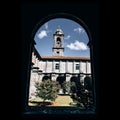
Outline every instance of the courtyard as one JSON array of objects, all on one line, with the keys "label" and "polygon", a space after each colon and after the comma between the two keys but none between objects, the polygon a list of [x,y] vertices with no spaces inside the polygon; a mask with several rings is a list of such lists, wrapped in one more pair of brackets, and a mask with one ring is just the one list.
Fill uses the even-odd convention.
[{"label": "courtyard", "polygon": [[29,101],[28,105],[31,106],[43,106],[41,105],[45,104],[45,106],[73,106],[73,102],[72,98],[68,95],[58,95],[58,96],[55,101],[45,100],[47,101],[43,103],[43,100],[40,98],[35,98]]}]

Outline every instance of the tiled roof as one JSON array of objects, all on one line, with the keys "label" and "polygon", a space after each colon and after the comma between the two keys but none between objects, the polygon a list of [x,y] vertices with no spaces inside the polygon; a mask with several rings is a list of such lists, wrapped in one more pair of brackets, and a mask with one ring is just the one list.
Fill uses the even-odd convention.
[{"label": "tiled roof", "polygon": [[83,57],[69,56],[41,56],[41,59],[56,59],[69,60],[90,60],[90,57]]}]

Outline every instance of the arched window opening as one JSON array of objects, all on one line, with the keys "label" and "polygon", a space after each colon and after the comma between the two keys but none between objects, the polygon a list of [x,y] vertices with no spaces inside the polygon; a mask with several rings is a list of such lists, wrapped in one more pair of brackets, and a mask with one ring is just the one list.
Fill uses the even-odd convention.
[{"label": "arched window opening", "polygon": [[[94,111],[95,109],[95,97],[94,88],[95,86],[94,81],[94,76],[93,72],[94,70],[92,60],[91,40],[91,35],[89,30],[86,24],[80,19],[72,15],[59,13],[61,14],[59,14],[51,15],[44,19],[38,24],[37,25],[33,31],[32,35],[33,41],[30,43],[32,43],[31,52],[31,64],[32,68],[37,68],[35,72],[31,68],[30,71],[29,92],[28,101],[28,107],[37,106],[38,108],[39,104],[34,104],[33,101],[37,101],[42,102],[42,98],[39,98],[34,94],[36,89],[34,85],[36,81],[40,83],[41,84],[44,80],[48,80],[49,79],[52,83],[53,82],[48,88],[46,85],[46,91],[42,91],[49,97],[44,98],[53,104],[44,106],[46,107],[50,106],[51,107],[74,107],[79,110],[85,110],[85,111],[89,110]],[[51,94],[56,97],[51,97],[50,98]],[[59,85],[59,89],[55,90]],[[52,89],[48,92],[47,90]],[[33,100],[30,98],[34,98]],[[39,109],[41,109],[40,106]]]}]

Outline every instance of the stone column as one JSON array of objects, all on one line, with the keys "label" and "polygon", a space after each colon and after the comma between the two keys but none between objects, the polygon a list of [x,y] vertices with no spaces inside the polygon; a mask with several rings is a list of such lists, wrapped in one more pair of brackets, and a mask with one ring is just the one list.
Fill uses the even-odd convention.
[{"label": "stone column", "polygon": [[61,63],[61,59],[59,62],[59,71],[61,74],[61,66],[62,68]]},{"label": "stone column", "polygon": [[74,62],[73,60],[73,65],[72,70],[74,74]]},{"label": "stone column", "polygon": [[53,59],[52,66],[52,72],[54,72],[54,61]]},{"label": "stone column", "polygon": [[87,60],[86,63],[86,74],[88,72],[87,69]]},{"label": "stone column", "polygon": [[67,60],[65,63],[65,74],[67,71]]},{"label": "stone column", "polygon": [[45,74],[47,71],[47,61],[46,59],[45,68]]}]

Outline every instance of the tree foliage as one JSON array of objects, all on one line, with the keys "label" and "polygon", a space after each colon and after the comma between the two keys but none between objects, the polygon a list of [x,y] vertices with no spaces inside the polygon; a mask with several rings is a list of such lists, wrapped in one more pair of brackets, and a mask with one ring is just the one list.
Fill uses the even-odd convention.
[{"label": "tree foliage", "polygon": [[69,95],[70,91],[70,81],[64,81],[62,84],[63,93],[66,94],[64,93],[68,93]]},{"label": "tree foliage", "polygon": [[54,100],[58,97],[57,96],[59,89],[59,85],[56,81],[52,81],[49,79],[47,80],[43,80],[41,83],[37,82],[35,83],[36,91],[36,97],[39,97],[43,99],[43,101],[44,103],[46,99],[47,100],[56,101]]},{"label": "tree foliage", "polygon": [[74,100],[77,104],[77,106],[80,106],[84,108],[89,108],[93,103],[93,95],[92,91],[91,87],[92,89],[91,84],[91,80],[90,82],[91,79],[87,77],[85,80],[86,83],[84,87],[82,84],[79,84],[75,82],[71,82],[71,95],[70,93],[72,100],[73,98],[73,102]]}]

